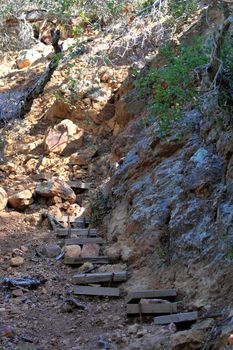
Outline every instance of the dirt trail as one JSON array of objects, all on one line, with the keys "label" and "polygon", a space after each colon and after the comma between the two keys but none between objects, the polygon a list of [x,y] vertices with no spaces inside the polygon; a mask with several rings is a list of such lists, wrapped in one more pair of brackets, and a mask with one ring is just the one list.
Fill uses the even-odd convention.
[{"label": "dirt trail", "polygon": [[[49,208],[45,201],[41,200],[25,212],[18,212],[10,208],[0,215],[1,230],[0,235],[1,251],[0,277],[11,277],[38,276],[47,279],[46,283],[34,290],[27,288],[14,288],[7,290],[1,286],[0,295],[0,306],[1,318],[0,322],[1,346],[3,350],[30,349],[46,350],[50,349],[89,350],[105,348],[111,343],[111,349],[119,349],[128,343],[130,336],[125,333],[125,326],[132,321],[127,320],[125,311],[124,298],[92,297],[81,296],[75,299],[84,306],[85,310],[76,309],[72,307],[67,310],[65,300],[71,289],[71,278],[80,268],[66,266],[62,260],[57,261],[37,253],[41,247],[50,242],[57,242],[56,235],[50,228],[47,221],[41,222],[41,213]],[[9,194],[33,186],[34,181],[30,175],[25,174],[24,165],[27,154],[20,153],[21,141],[26,145],[25,131],[33,141],[41,140],[47,129],[53,125],[54,121],[41,119],[41,113],[48,105],[51,96],[50,89],[57,85],[62,77],[55,74],[41,98],[35,100],[30,114],[22,121],[16,121],[8,126],[6,147],[4,154],[14,167],[6,171],[3,165],[2,182],[7,188]],[[88,174],[84,166],[82,180],[91,183],[94,189],[103,181],[94,173],[98,168],[99,156],[92,161],[92,167],[95,171]],[[57,155],[56,160],[52,159],[52,165],[58,168],[56,178],[64,171],[63,158]],[[14,254],[23,256],[24,262],[20,267],[10,267],[10,261]],[[29,152],[29,158],[38,157],[43,150],[40,146],[34,150],[32,156]],[[88,202],[88,194],[79,195],[81,206]],[[18,84],[24,81],[26,73],[18,71]],[[109,142],[107,136],[101,152],[109,151]],[[49,179],[53,173],[49,167],[44,169]],[[51,206],[52,213],[56,213],[57,207],[60,203]],[[89,143],[88,140],[79,151],[82,152]],[[22,171],[16,166],[17,162],[21,166]],[[102,237],[104,232],[98,232]]]}]

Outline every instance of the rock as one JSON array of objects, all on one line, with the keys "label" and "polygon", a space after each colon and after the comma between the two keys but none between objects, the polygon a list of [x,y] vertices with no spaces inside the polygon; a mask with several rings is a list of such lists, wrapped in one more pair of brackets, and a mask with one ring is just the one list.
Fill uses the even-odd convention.
[{"label": "rock", "polygon": [[71,203],[71,204],[75,203],[76,199],[76,196],[74,192],[68,184],[60,180],[53,180],[55,181],[50,181],[44,182],[38,185],[35,190],[38,195],[48,198],[59,197]]},{"label": "rock", "polygon": [[111,97],[111,89],[102,88],[98,86],[92,88],[87,92],[85,97],[88,98],[90,98],[94,103],[98,103],[102,105],[101,106],[106,104],[107,102]]},{"label": "rock", "polygon": [[21,266],[24,262],[24,258],[19,256],[15,257],[12,257],[10,261],[10,266],[13,267],[17,267]]},{"label": "rock", "polygon": [[82,250],[81,255],[83,258],[86,257],[95,257],[99,256],[100,246],[97,244],[91,243],[87,243],[89,244],[84,244]]},{"label": "rock", "polygon": [[143,328],[144,329],[139,329],[137,332],[137,337],[139,337],[139,338],[144,336],[148,333],[147,329]]},{"label": "rock", "polygon": [[[15,16],[13,14],[9,16],[4,16],[4,18],[1,18],[1,26],[0,35],[5,38],[4,39],[4,44],[7,51],[12,51],[16,50],[15,52],[22,50],[22,48],[27,48],[31,46],[31,45],[35,43],[35,41],[33,37],[33,30],[28,25],[26,31],[23,31],[23,28],[25,28],[25,19],[20,19]],[[22,41],[22,33],[28,33],[24,36]]]},{"label": "rock", "polygon": [[206,337],[206,336],[205,332],[200,331],[196,331],[191,329],[192,330],[182,331],[178,332],[172,335],[171,344],[171,350],[175,350],[188,348],[193,349],[200,349],[203,344]]},{"label": "rock", "polygon": [[111,246],[105,249],[105,255],[109,257],[112,262],[115,262],[120,260],[121,256],[121,245],[118,243],[116,243]]},{"label": "rock", "polygon": [[16,334],[15,329],[13,327],[9,326],[4,326],[0,328],[0,336],[3,337],[8,337],[10,338],[15,336]]},{"label": "rock", "polygon": [[107,239],[110,241],[115,240],[116,242],[117,237],[123,233],[121,232],[125,232],[126,223],[128,219],[128,205],[127,201],[122,201],[122,202],[118,204],[117,208],[115,208],[111,211],[111,215],[110,219],[109,216],[106,221],[107,229]]},{"label": "rock", "polygon": [[132,324],[134,325],[130,325],[128,328],[128,333],[131,334],[136,334],[138,332],[139,326],[138,324]]},{"label": "rock", "polygon": [[40,53],[34,49],[30,49],[32,50],[27,50],[22,52],[18,58],[16,62],[18,68],[21,69],[28,67],[33,63],[42,57],[41,53]]},{"label": "rock", "polygon": [[59,154],[63,152],[68,146],[70,150],[75,149],[82,146],[83,142],[84,130],[79,128],[75,123],[68,119],[64,119],[63,121],[56,125],[53,129],[49,129],[45,138],[44,145],[44,149],[46,154],[55,153]]},{"label": "rock", "polygon": [[70,156],[70,163],[74,165],[84,166],[88,164],[91,160],[97,153],[97,147],[96,147],[93,145],[92,145],[80,152],[75,153]]},{"label": "rock", "polygon": [[123,262],[128,262],[131,258],[132,260],[133,254],[133,250],[127,246],[126,245],[122,245],[121,248],[121,257]]},{"label": "rock", "polygon": [[63,101],[61,99],[57,99],[53,104],[47,111],[45,114],[46,121],[47,120],[59,120],[64,119],[64,116],[69,116],[70,112],[69,106]]},{"label": "rock", "polygon": [[187,185],[190,191],[197,193],[197,194],[202,193],[206,193],[211,190],[211,188],[216,182],[221,180],[223,167],[221,160],[218,156],[210,153],[204,148],[199,148],[195,153],[190,159],[187,169],[188,173],[187,180]]},{"label": "rock", "polygon": [[230,334],[229,338],[228,336],[228,343],[229,345],[233,345],[233,334]]},{"label": "rock", "polygon": [[85,262],[82,266],[80,266],[79,270],[78,268],[79,273],[84,273],[89,270],[93,268],[94,266],[93,264],[89,262]]},{"label": "rock", "polygon": [[[66,131],[69,137],[71,137],[75,135],[79,132],[80,129],[78,127],[75,123],[68,119],[65,119],[56,126],[55,127],[56,130],[60,130],[62,132]],[[83,134],[83,129],[82,132]]]},{"label": "rock", "polygon": [[33,203],[32,195],[33,197],[33,195],[31,191],[29,190],[25,190],[14,194],[13,195],[9,197],[8,201],[11,206],[15,209],[18,210],[22,210],[26,209],[29,205]]},{"label": "rock", "polygon": [[51,242],[49,243],[48,243],[42,247],[42,254],[49,258],[53,258],[57,256],[61,253],[61,249],[58,244]]},{"label": "rock", "polygon": [[40,21],[45,20],[47,12],[45,11],[47,10],[34,9],[32,10],[30,10],[25,13],[25,17],[26,21],[27,21],[31,23]]},{"label": "rock", "polygon": [[23,296],[23,291],[20,289],[14,289],[14,291],[13,289],[11,293],[13,297],[19,297]]},{"label": "rock", "polygon": [[68,141],[68,135],[67,131],[62,132],[58,130],[51,129],[50,128],[45,137],[44,146],[45,155],[46,154],[55,153],[60,154],[66,148]]},{"label": "rock", "polygon": [[8,200],[6,191],[1,187],[0,188],[0,210],[1,210],[5,209]]},{"label": "rock", "polygon": [[81,247],[78,245],[68,245],[70,246],[65,246],[64,249],[65,258],[79,258],[81,254]]},{"label": "rock", "polygon": [[14,249],[13,249],[12,253],[12,257],[19,256],[23,256],[24,254],[24,252],[20,249],[16,248]]},{"label": "rock", "polygon": [[117,133],[123,129],[133,117],[140,114],[144,107],[144,103],[145,103],[144,99],[140,98],[139,94],[136,88],[126,93],[121,90],[125,90],[124,86],[123,85],[116,95],[116,101],[115,107],[116,112],[115,116],[116,124],[119,128]]},{"label": "rock", "polygon": [[20,248],[20,249],[23,253],[27,253],[29,249],[28,248],[27,246],[22,245]]}]

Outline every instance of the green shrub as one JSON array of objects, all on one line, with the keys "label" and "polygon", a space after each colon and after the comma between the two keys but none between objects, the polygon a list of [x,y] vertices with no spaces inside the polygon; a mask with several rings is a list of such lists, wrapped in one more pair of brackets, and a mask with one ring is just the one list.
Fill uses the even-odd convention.
[{"label": "green shrub", "polygon": [[161,134],[166,134],[172,122],[180,118],[185,106],[195,101],[199,94],[198,91],[198,83],[196,75],[194,73],[195,68],[207,63],[209,59],[205,47],[202,43],[197,41],[193,46],[183,45],[177,48],[173,48],[170,44],[168,44],[160,48],[160,54],[164,59],[165,63],[162,67],[150,69],[146,75],[136,81],[135,85],[140,89],[142,95],[144,96],[147,92],[152,90],[152,98],[149,103],[149,109],[151,114],[150,118],[158,122],[160,126]]},{"label": "green shrub", "polygon": [[191,14],[196,11],[197,11],[198,7],[198,3],[200,3],[200,1],[196,0],[169,0],[168,3],[168,13],[173,16],[177,18],[182,16],[185,17]]}]

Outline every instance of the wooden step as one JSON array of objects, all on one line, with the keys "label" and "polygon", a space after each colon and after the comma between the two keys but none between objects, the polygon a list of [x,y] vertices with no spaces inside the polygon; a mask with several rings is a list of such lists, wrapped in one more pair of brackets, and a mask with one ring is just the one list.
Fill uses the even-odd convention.
[{"label": "wooden step", "polygon": [[61,238],[64,238],[69,236],[70,235],[74,235],[88,237],[96,237],[97,235],[96,229],[89,229],[71,228],[57,228],[56,231],[57,236]]},{"label": "wooden step", "polygon": [[198,320],[198,312],[187,312],[185,313],[179,313],[175,315],[163,316],[155,317],[154,319],[154,323],[157,325],[164,325],[172,323],[177,323],[190,322],[194,322]]},{"label": "wooden step", "polygon": [[81,274],[77,274],[73,276],[72,281],[75,284],[88,284],[92,283],[113,282],[123,282],[127,280],[127,272],[117,272],[113,273],[105,272],[103,273],[99,273]]},{"label": "wooden step", "polygon": [[119,297],[120,295],[120,289],[118,288],[100,287],[96,287],[80,286],[74,286],[73,289],[74,294],[77,295],[81,295],[100,296],[106,296]]},{"label": "wooden step", "polygon": [[138,303],[140,304],[127,304],[127,314],[167,314],[176,313],[177,311],[177,303],[154,303],[142,304]]},{"label": "wooden step", "polygon": [[105,241],[100,237],[75,237],[73,238],[69,238],[65,239],[65,245],[82,245],[90,243],[99,244],[101,245],[105,243]]},{"label": "wooden step", "polygon": [[76,258],[65,257],[64,262],[65,264],[70,265],[80,265],[86,263],[84,262],[89,262],[95,264],[108,264],[110,263],[110,259],[106,256],[97,256],[99,257],[94,257]]},{"label": "wooden step", "polygon": [[161,289],[159,290],[147,290],[135,291],[129,292],[126,298],[126,302],[128,303],[136,301],[141,299],[141,298],[145,299],[148,298],[165,299],[170,300],[174,300],[177,295],[176,289]]},{"label": "wooden step", "polygon": [[56,220],[60,222],[69,223],[67,222],[74,223],[84,223],[88,224],[89,223],[89,219],[76,217],[77,216],[69,216],[71,217],[65,216],[61,216],[63,217],[55,217]]},{"label": "wooden step", "polygon": [[80,181],[72,180],[67,182],[70,187],[74,189],[78,189],[89,190],[91,187],[91,183],[87,183]]}]

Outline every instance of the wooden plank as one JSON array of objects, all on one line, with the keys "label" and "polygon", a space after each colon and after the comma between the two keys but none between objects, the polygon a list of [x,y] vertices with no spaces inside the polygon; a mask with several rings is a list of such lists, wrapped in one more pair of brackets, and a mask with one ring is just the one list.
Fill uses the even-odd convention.
[{"label": "wooden plank", "polygon": [[79,295],[83,295],[102,296],[110,296],[119,297],[120,295],[120,289],[118,288],[100,287],[94,287],[78,286],[74,286],[73,289],[74,294]]},{"label": "wooden plank", "polygon": [[[88,224],[89,222],[89,220],[84,218],[82,219],[83,218],[79,218],[75,216],[70,216],[69,219],[70,219],[70,223],[84,223]],[[56,217],[56,219],[57,221],[67,223],[68,221],[68,216],[63,216],[61,217]]]},{"label": "wooden plank", "polygon": [[60,237],[66,237],[70,234],[76,234],[77,236],[96,237],[97,235],[96,229],[89,229],[71,228],[72,229],[67,228],[63,229],[61,228],[57,228],[56,231],[57,236]]},{"label": "wooden plank", "polygon": [[108,257],[104,256],[97,256],[99,257],[94,257],[76,258],[71,258],[65,257],[64,262],[65,264],[70,265],[80,265],[86,262],[89,262],[95,264],[108,264],[110,263],[110,259]]},{"label": "wooden plank", "polygon": [[73,276],[72,281],[75,284],[87,284],[94,283],[111,282],[109,281],[116,282],[123,282],[127,280],[127,272],[117,272],[113,273],[105,272],[103,273],[99,273],[81,274],[77,274]]},{"label": "wooden plank", "polygon": [[79,189],[88,190],[91,188],[91,183],[87,183],[80,181],[76,180],[78,181],[69,181],[67,182],[70,187],[75,189]]},{"label": "wooden plank", "polygon": [[153,298],[160,299],[171,299],[173,300],[177,295],[176,289],[161,289],[159,290],[153,290],[135,291],[129,292],[126,298],[126,302],[129,303],[129,302],[133,302],[142,298],[144,299],[149,298],[149,299]]},{"label": "wooden plank", "polygon": [[198,312],[188,312],[184,313],[179,313],[175,315],[163,316],[155,317],[154,319],[154,323],[157,325],[164,325],[172,323],[193,322],[191,321],[196,322],[194,321],[198,320]]},{"label": "wooden plank", "polygon": [[167,314],[176,313],[177,311],[177,304],[175,303],[150,303],[146,304],[127,304],[127,314]]},{"label": "wooden plank", "polygon": [[65,239],[65,245],[82,245],[90,243],[99,244],[101,245],[105,243],[105,241],[100,237],[73,237],[75,238],[71,238]]}]

